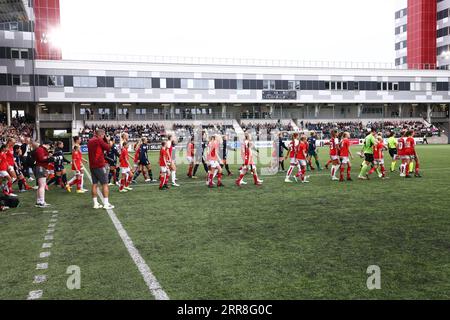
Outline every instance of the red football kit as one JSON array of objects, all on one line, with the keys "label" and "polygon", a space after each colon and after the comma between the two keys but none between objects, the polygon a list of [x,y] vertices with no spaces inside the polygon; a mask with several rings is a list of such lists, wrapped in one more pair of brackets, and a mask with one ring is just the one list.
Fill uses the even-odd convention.
[{"label": "red football kit", "polygon": [[343,157],[349,157],[350,140],[348,138],[344,138],[341,142],[340,151],[340,156]]},{"label": "red football kit", "polygon": [[128,150],[127,148],[123,148],[121,152],[119,160],[120,162],[120,167],[123,168],[127,168],[129,167],[128,158],[129,155]]}]

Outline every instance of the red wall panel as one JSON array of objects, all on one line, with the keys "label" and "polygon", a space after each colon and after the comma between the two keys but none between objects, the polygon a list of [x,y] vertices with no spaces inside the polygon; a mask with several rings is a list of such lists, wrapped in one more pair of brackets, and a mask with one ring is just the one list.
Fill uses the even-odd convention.
[{"label": "red wall panel", "polygon": [[60,29],[60,21],[59,0],[34,0],[35,26],[36,52],[36,59],[53,60],[61,60],[62,58],[61,49],[51,41],[51,36],[54,31]]},{"label": "red wall panel", "polygon": [[408,67],[414,69],[423,69],[436,68],[436,37],[437,9],[436,0],[408,0],[407,25],[407,59]]}]

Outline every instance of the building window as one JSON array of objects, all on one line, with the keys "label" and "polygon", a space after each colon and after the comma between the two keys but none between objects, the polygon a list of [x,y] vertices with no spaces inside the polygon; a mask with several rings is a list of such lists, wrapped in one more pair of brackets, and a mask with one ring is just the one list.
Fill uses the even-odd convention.
[{"label": "building window", "polygon": [[29,53],[27,49],[21,49],[20,52],[20,59],[29,59]]},{"label": "building window", "polygon": [[15,86],[20,86],[21,84],[21,76],[19,75],[12,75],[12,85]]},{"label": "building window", "polygon": [[18,49],[12,48],[11,51],[11,59],[20,59],[20,50]]},{"label": "building window", "polygon": [[25,86],[29,86],[30,84],[30,75],[22,75],[21,78],[21,85]]},{"label": "building window", "polygon": [[59,76],[51,75],[53,76],[48,76],[48,86],[53,87],[60,87],[64,86],[64,78],[63,76]]},{"label": "building window", "polygon": [[288,81],[288,90],[294,90],[295,86],[295,82],[293,81]]},{"label": "building window", "polygon": [[96,88],[97,86],[97,78],[95,77],[80,77],[77,76],[73,77],[73,83],[74,87],[92,88]]}]

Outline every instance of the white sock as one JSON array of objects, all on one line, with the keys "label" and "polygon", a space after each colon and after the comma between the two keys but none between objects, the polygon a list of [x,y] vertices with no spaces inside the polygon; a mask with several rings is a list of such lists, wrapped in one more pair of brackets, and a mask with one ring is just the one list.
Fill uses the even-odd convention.
[{"label": "white sock", "polygon": [[98,205],[99,204],[98,201],[97,197],[94,197],[93,199],[94,205]]},{"label": "white sock", "polygon": [[83,185],[84,181],[84,174],[82,174],[80,175],[81,181],[81,189],[84,189]]},{"label": "white sock", "polygon": [[176,180],[176,171],[172,171],[171,176],[172,174],[172,182],[175,183],[176,182],[175,178]]},{"label": "white sock", "polygon": [[339,165],[332,165],[332,177],[336,177],[337,172],[339,168]]},{"label": "white sock", "polygon": [[109,199],[105,197],[103,200],[105,206],[108,206],[109,204]]}]

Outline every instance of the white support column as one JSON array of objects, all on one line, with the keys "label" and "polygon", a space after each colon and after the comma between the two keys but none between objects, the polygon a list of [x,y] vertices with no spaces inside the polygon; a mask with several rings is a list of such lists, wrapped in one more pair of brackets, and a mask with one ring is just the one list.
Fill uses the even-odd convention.
[{"label": "white support column", "polygon": [[315,106],[315,118],[317,118],[319,116],[320,112],[320,106],[321,105],[317,104]]},{"label": "white support column", "polygon": [[6,103],[7,111],[7,125],[10,126],[11,126],[11,109],[10,102],[8,102]]},{"label": "white support column", "polygon": [[174,108],[175,109],[173,104],[171,104],[170,107],[170,119],[174,119],[175,112]]},{"label": "white support column", "polygon": [[36,137],[36,141],[40,143],[41,142],[40,131],[40,107],[38,103],[35,106],[35,123]]},{"label": "white support column", "polygon": [[222,104],[222,118],[225,119],[226,119],[227,109],[227,108],[226,104]]},{"label": "white support column", "polygon": [[362,105],[360,104],[358,104],[357,109],[357,115],[358,119],[361,118],[362,110]]},{"label": "white support column", "polygon": [[401,119],[402,115],[402,104],[399,104],[399,116]]},{"label": "white support column", "polygon": [[427,104],[427,122],[430,123],[431,123],[431,109],[432,111],[431,107],[431,104]]}]

